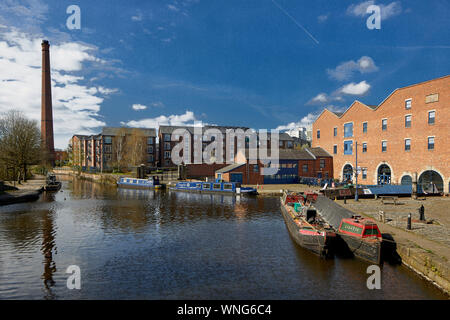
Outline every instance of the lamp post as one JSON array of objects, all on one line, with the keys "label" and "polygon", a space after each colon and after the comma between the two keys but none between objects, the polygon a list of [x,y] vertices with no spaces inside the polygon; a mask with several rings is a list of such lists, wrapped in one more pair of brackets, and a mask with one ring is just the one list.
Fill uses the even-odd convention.
[{"label": "lamp post", "polygon": [[355,142],[355,152],[356,158],[355,163],[356,161],[355,167],[356,165],[355,178],[356,182],[355,197],[355,201],[358,201],[358,148],[357,150],[358,144],[356,140]]}]

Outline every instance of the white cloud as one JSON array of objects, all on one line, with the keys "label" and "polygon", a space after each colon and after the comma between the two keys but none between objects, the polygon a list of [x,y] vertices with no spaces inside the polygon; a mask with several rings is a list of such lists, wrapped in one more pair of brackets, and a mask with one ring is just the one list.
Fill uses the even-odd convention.
[{"label": "white cloud", "polygon": [[362,81],[358,83],[353,83],[353,82],[343,86],[343,87],[338,90],[341,93],[349,95],[362,95],[366,94],[369,90],[371,86],[366,81]]},{"label": "white cloud", "polygon": [[170,4],[166,6],[169,8],[167,9],[174,11],[179,11],[179,9],[175,6]]},{"label": "white cloud", "polygon": [[156,101],[158,102],[154,102],[150,104],[152,107],[160,108],[164,107],[164,103],[160,102],[162,101]]},{"label": "white cloud", "polygon": [[307,105],[323,105],[327,103],[329,103],[333,101],[341,101],[343,100],[341,96],[339,96],[340,92],[337,91],[329,95],[325,93],[320,93],[307,102]]},{"label": "white cloud", "polygon": [[40,0],[24,0],[20,1],[16,0],[2,0],[0,3],[0,24],[11,26],[19,27],[23,30],[36,32],[40,31],[40,24],[48,17],[48,5]]},{"label": "white cloud", "polygon": [[313,123],[317,117],[317,115],[313,113],[309,113],[309,114],[300,119],[299,121],[295,122],[291,122],[286,125],[282,125],[277,127],[278,128],[275,129],[280,131],[294,129],[300,127],[304,127],[308,129],[310,129]]},{"label": "white cloud", "polygon": [[167,116],[163,115],[153,118],[149,118],[138,120],[133,120],[126,122],[121,122],[121,124],[131,127],[148,128],[157,128],[161,125],[186,126],[194,126],[198,120],[197,119],[192,111],[187,110],[184,114],[178,115],[171,115]]},{"label": "white cloud", "polygon": [[[51,43],[50,54],[52,73],[52,92],[55,144],[57,148],[66,148],[69,138],[74,134],[94,134],[95,129],[106,124],[100,118],[99,112],[105,96],[117,91],[117,89],[111,89],[100,86],[96,87],[90,87],[82,84],[84,77],[79,74],[85,63],[103,64],[102,60],[93,55],[94,48],[87,45],[73,42]],[[27,33],[18,32],[15,28],[8,28],[0,34],[0,112],[16,109],[22,111],[28,117],[40,122],[41,82],[41,38]]]},{"label": "white cloud", "polygon": [[143,110],[147,109],[147,106],[139,104],[133,104],[132,107],[132,109],[137,111],[139,110]]},{"label": "white cloud", "polygon": [[368,0],[370,1],[365,1],[358,4],[354,4],[350,5],[347,9],[347,14],[350,15],[360,17],[364,17],[368,15],[366,11],[370,5],[376,5],[380,6],[381,19],[387,19],[391,17],[395,16],[401,13],[402,11],[401,3],[399,1],[395,1],[387,5],[381,4],[377,4],[372,0]]},{"label": "white cloud", "polygon": [[319,15],[318,18],[317,17],[319,23],[324,23],[327,19],[328,21],[329,14],[325,14],[323,15]]},{"label": "white cloud", "polygon": [[367,56],[363,56],[357,61],[352,60],[344,62],[340,64],[334,69],[327,69],[328,75],[332,78],[340,81],[349,79],[356,72],[360,72],[361,74],[373,72],[377,71],[378,67],[376,66],[374,61],[371,57]]},{"label": "white cloud", "polygon": [[325,93],[321,93],[319,94],[311,100],[314,102],[327,102],[328,100],[327,95]]},{"label": "white cloud", "polygon": [[141,13],[140,13],[136,15],[131,17],[131,20],[134,21],[142,21],[143,18]]},{"label": "white cloud", "polygon": [[308,103],[309,104],[320,104],[327,103],[329,100],[329,98],[327,94],[325,93],[319,93],[319,94],[311,99]]},{"label": "white cloud", "polygon": [[[308,130],[312,130],[312,125],[313,123],[321,113],[324,109],[321,109],[317,111],[312,113],[309,113],[298,121],[296,122],[291,122],[285,125],[284,125],[279,126],[275,129],[281,131],[293,129],[300,127],[304,127]],[[329,105],[325,108],[333,112],[341,112],[345,111],[345,108],[332,105]]]}]

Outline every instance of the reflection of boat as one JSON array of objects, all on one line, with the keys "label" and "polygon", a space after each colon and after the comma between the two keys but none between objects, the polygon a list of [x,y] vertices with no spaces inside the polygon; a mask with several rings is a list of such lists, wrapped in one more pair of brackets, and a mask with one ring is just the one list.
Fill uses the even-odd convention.
[{"label": "reflection of boat", "polygon": [[175,186],[171,188],[171,190],[182,191],[194,192],[217,193],[243,194],[252,195],[256,195],[258,191],[254,188],[248,187],[241,187],[241,184],[236,182],[225,182],[218,180],[214,182],[189,182],[187,181],[177,182]]},{"label": "reflection of boat", "polygon": [[382,237],[377,225],[372,219],[364,218],[358,216],[354,216],[351,218],[342,219],[339,228],[338,234],[343,239],[354,256],[367,261],[371,263],[380,264],[381,250]]},{"label": "reflection of boat", "polygon": [[56,180],[56,176],[53,174],[49,174],[48,176],[47,174],[46,185],[44,186],[44,190],[47,191],[57,191],[61,188],[62,184],[61,182]]},{"label": "reflection of boat", "polygon": [[160,184],[159,179],[158,177],[151,177],[147,179],[141,179],[125,177],[126,178],[120,178],[118,182],[117,183],[118,187],[127,188],[148,189],[160,189],[164,187],[164,185]]},{"label": "reflection of boat", "polygon": [[283,195],[280,199],[281,203],[281,210],[287,227],[289,232],[297,244],[317,254],[321,257],[329,257],[333,256],[333,243],[336,238],[336,234],[330,227],[317,213],[316,209],[309,205],[314,201],[314,197],[310,197],[301,193],[290,193],[285,191]]}]

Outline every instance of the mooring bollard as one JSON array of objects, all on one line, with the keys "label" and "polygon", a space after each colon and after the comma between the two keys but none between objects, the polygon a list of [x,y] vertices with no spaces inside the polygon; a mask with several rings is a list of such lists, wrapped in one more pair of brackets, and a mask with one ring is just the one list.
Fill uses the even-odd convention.
[{"label": "mooring bollard", "polygon": [[411,213],[408,214],[407,225],[407,230],[411,230]]},{"label": "mooring bollard", "polygon": [[421,207],[419,209],[419,216],[420,216],[419,220],[421,221],[425,221],[426,220],[425,218],[424,211],[424,207],[422,204]]},{"label": "mooring bollard", "polygon": [[379,211],[379,221],[383,222],[383,223],[385,222],[385,218],[384,211]]}]

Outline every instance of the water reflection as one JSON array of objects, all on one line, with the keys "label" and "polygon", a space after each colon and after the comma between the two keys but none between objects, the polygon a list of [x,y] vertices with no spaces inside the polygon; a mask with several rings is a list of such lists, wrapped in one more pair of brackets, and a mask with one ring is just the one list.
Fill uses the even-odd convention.
[{"label": "water reflection", "polygon": [[[279,210],[279,201],[275,198],[238,197],[230,195],[127,189],[119,189],[69,178],[63,184],[62,192],[44,194],[39,202],[0,207],[0,298],[74,299],[78,298],[93,299],[197,299],[327,299],[446,298],[437,290],[403,268],[385,266],[382,271],[382,290],[369,291],[366,287],[366,265],[354,259],[321,260],[315,255],[299,247],[290,237]],[[83,273],[82,291],[68,290],[65,284],[67,277],[65,270],[71,264],[79,265]]]},{"label": "water reflection", "polygon": [[54,250],[56,255],[55,232],[53,218],[53,212],[49,211],[44,213],[42,218],[43,222],[42,229],[42,242],[41,251],[43,255],[44,259],[44,272],[42,276],[46,293],[45,295],[45,299],[54,299],[55,296],[51,289],[55,284],[55,282],[53,278],[53,274],[57,271],[55,263],[53,259]]}]

